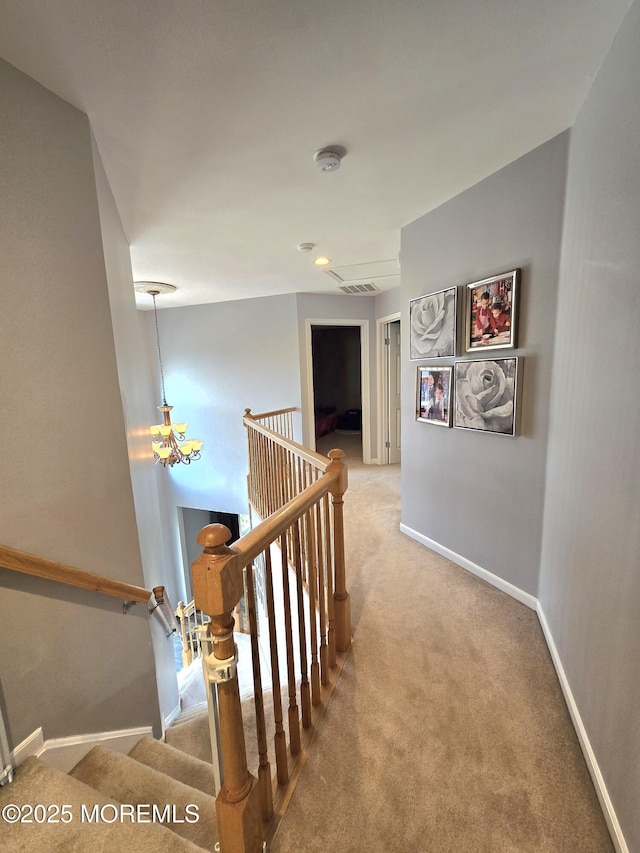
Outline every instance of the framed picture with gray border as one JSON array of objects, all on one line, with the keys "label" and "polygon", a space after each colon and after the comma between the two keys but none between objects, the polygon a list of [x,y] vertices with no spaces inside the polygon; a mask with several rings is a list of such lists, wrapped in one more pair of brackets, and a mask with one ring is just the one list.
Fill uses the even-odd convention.
[{"label": "framed picture with gray border", "polygon": [[449,366],[418,366],[417,371],[417,393],[416,420],[431,424],[447,427],[451,427],[451,400],[453,367]]},{"label": "framed picture with gray border", "polygon": [[453,427],[457,428],[511,436],[516,436],[516,416],[518,381],[518,357],[479,360],[457,361],[454,366],[454,406]]},{"label": "framed picture with gray border", "polygon": [[466,352],[515,347],[518,306],[518,296],[520,269],[515,270],[468,284],[465,289],[466,298],[465,313],[465,348]]},{"label": "framed picture with gray border", "polygon": [[444,290],[410,300],[410,358],[414,360],[455,356],[457,300],[457,287]]}]

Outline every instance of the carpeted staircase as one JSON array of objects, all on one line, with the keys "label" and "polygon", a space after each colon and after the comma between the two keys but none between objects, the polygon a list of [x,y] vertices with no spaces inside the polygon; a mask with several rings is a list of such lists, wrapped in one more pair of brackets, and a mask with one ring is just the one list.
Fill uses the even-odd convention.
[{"label": "carpeted staircase", "polygon": [[[21,807],[22,818],[31,817],[32,822],[10,822],[11,808],[0,826],[0,849],[19,853],[70,853],[92,851],[103,853],[130,851],[137,853],[196,853],[213,850],[217,841],[213,770],[206,713],[201,712],[167,730],[165,742],[148,737],[141,739],[126,756],[96,745],[67,775],[36,758],[29,758],[17,769],[14,782],[0,789],[0,810],[9,804]],[[52,806],[69,806],[57,812]],[[152,815],[154,804],[161,814]],[[46,811],[36,805],[48,807]]]}]

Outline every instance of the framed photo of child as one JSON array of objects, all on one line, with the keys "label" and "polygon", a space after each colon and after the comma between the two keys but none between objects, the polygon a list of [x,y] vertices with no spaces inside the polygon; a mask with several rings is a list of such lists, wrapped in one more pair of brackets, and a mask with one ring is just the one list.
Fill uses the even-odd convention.
[{"label": "framed photo of child", "polygon": [[440,426],[450,427],[452,422],[452,378],[453,368],[446,367],[417,367],[417,397],[416,420]]},{"label": "framed photo of child", "polygon": [[515,347],[520,270],[516,269],[508,272],[466,285],[465,336],[465,348],[467,352]]}]

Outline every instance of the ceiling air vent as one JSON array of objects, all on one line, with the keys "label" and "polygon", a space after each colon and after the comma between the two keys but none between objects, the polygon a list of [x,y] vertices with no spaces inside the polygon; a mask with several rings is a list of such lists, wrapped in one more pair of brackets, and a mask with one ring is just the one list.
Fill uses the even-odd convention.
[{"label": "ceiling air vent", "polygon": [[357,294],[375,292],[379,290],[373,283],[366,283],[362,284],[345,285],[341,286],[338,288],[345,293],[350,294]]}]

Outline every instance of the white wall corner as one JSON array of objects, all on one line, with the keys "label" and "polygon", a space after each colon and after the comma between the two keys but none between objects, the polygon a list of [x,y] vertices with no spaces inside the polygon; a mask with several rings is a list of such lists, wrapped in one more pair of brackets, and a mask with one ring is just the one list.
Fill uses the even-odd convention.
[{"label": "white wall corner", "polygon": [[536,610],[538,603],[537,598],[487,570],[416,531],[401,522],[400,527],[401,532],[439,554],[514,598],[531,609]]},{"label": "white wall corner", "polygon": [[163,738],[166,731],[173,723],[179,715],[181,711],[180,705],[179,704],[164,718],[163,733]]},{"label": "white wall corner", "polygon": [[626,842],[593,749],[579,711],[550,629],[541,604],[538,602],[536,610],[566,702],[583,753],[606,821],[617,853],[629,853],[629,848]]}]

